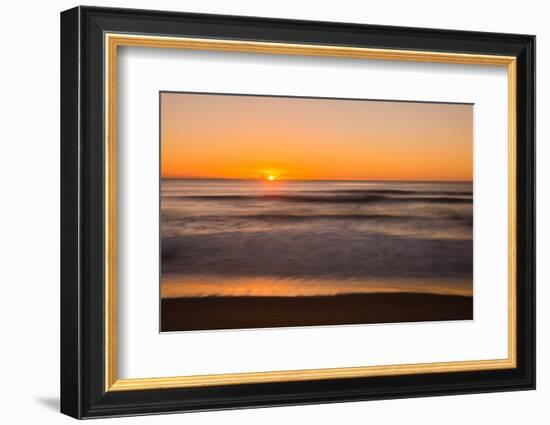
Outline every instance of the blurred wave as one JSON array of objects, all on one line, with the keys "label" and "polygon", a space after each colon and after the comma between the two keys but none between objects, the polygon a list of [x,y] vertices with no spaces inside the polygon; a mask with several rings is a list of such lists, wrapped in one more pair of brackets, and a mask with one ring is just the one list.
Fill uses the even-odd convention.
[{"label": "blurred wave", "polygon": [[[409,291],[425,292],[437,287],[438,292],[460,293],[471,292],[472,266],[473,197],[471,183],[427,182],[380,182],[280,181],[276,182],[205,180],[163,180],[161,187],[161,263],[163,292],[185,296],[240,293],[235,284],[236,278],[250,293],[250,286],[242,283],[247,279],[271,283],[262,286],[262,293],[290,295],[317,290],[320,294],[339,293],[344,286],[353,287],[353,291],[389,291],[398,282]],[[205,293],[196,294],[199,286]]]},{"label": "blurred wave", "polygon": [[374,193],[362,192],[345,192],[335,194],[331,192],[325,194],[277,194],[255,195],[197,195],[181,196],[177,198],[184,201],[188,200],[213,201],[258,201],[265,200],[270,201],[291,202],[306,203],[310,202],[323,203],[355,203],[384,202],[388,203],[395,202],[402,202],[409,203],[413,202],[428,203],[472,203],[472,198],[449,196],[429,196],[429,193],[422,196],[388,196]]}]

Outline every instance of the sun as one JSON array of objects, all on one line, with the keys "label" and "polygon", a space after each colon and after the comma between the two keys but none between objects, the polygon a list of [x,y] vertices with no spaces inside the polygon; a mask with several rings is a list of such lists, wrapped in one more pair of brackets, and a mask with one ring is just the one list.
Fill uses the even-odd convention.
[{"label": "sun", "polygon": [[275,180],[275,176],[274,175],[270,175],[266,178],[268,179],[266,180],[273,181]]}]

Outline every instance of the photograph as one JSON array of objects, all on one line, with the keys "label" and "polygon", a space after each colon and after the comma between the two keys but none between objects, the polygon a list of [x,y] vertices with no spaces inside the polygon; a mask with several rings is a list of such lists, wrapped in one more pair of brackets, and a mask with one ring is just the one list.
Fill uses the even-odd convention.
[{"label": "photograph", "polygon": [[178,331],[463,320],[473,320],[473,104],[180,92],[160,92],[160,256],[161,332]]}]

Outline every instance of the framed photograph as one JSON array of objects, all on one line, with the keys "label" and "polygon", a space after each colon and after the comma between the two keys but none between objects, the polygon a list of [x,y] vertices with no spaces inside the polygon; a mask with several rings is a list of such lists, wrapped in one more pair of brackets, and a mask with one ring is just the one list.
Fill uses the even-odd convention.
[{"label": "framed photograph", "polygon": [[61,412],[79,418],[535,389],[535,201],[534,162],[535,36],[119,9],[79,7],[61,13],[61,258]]}]

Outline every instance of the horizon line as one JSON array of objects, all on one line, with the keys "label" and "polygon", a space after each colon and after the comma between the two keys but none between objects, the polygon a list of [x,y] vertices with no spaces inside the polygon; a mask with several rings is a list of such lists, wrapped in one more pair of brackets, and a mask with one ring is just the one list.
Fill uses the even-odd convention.
[{"label": "horizon line", "polygon": [[[369,181],[374,182],[448,182],[473,183],[473,180],[429,179],[359,179],[327,178],[279,178],[270,183],[289,181],[326,181],[359,182],[365,182]],[[265,181],[265,177],[249,178],[227,177],[205,177],[183,176],[161,176],[161,180],[203,180],[226,181]]]}]

